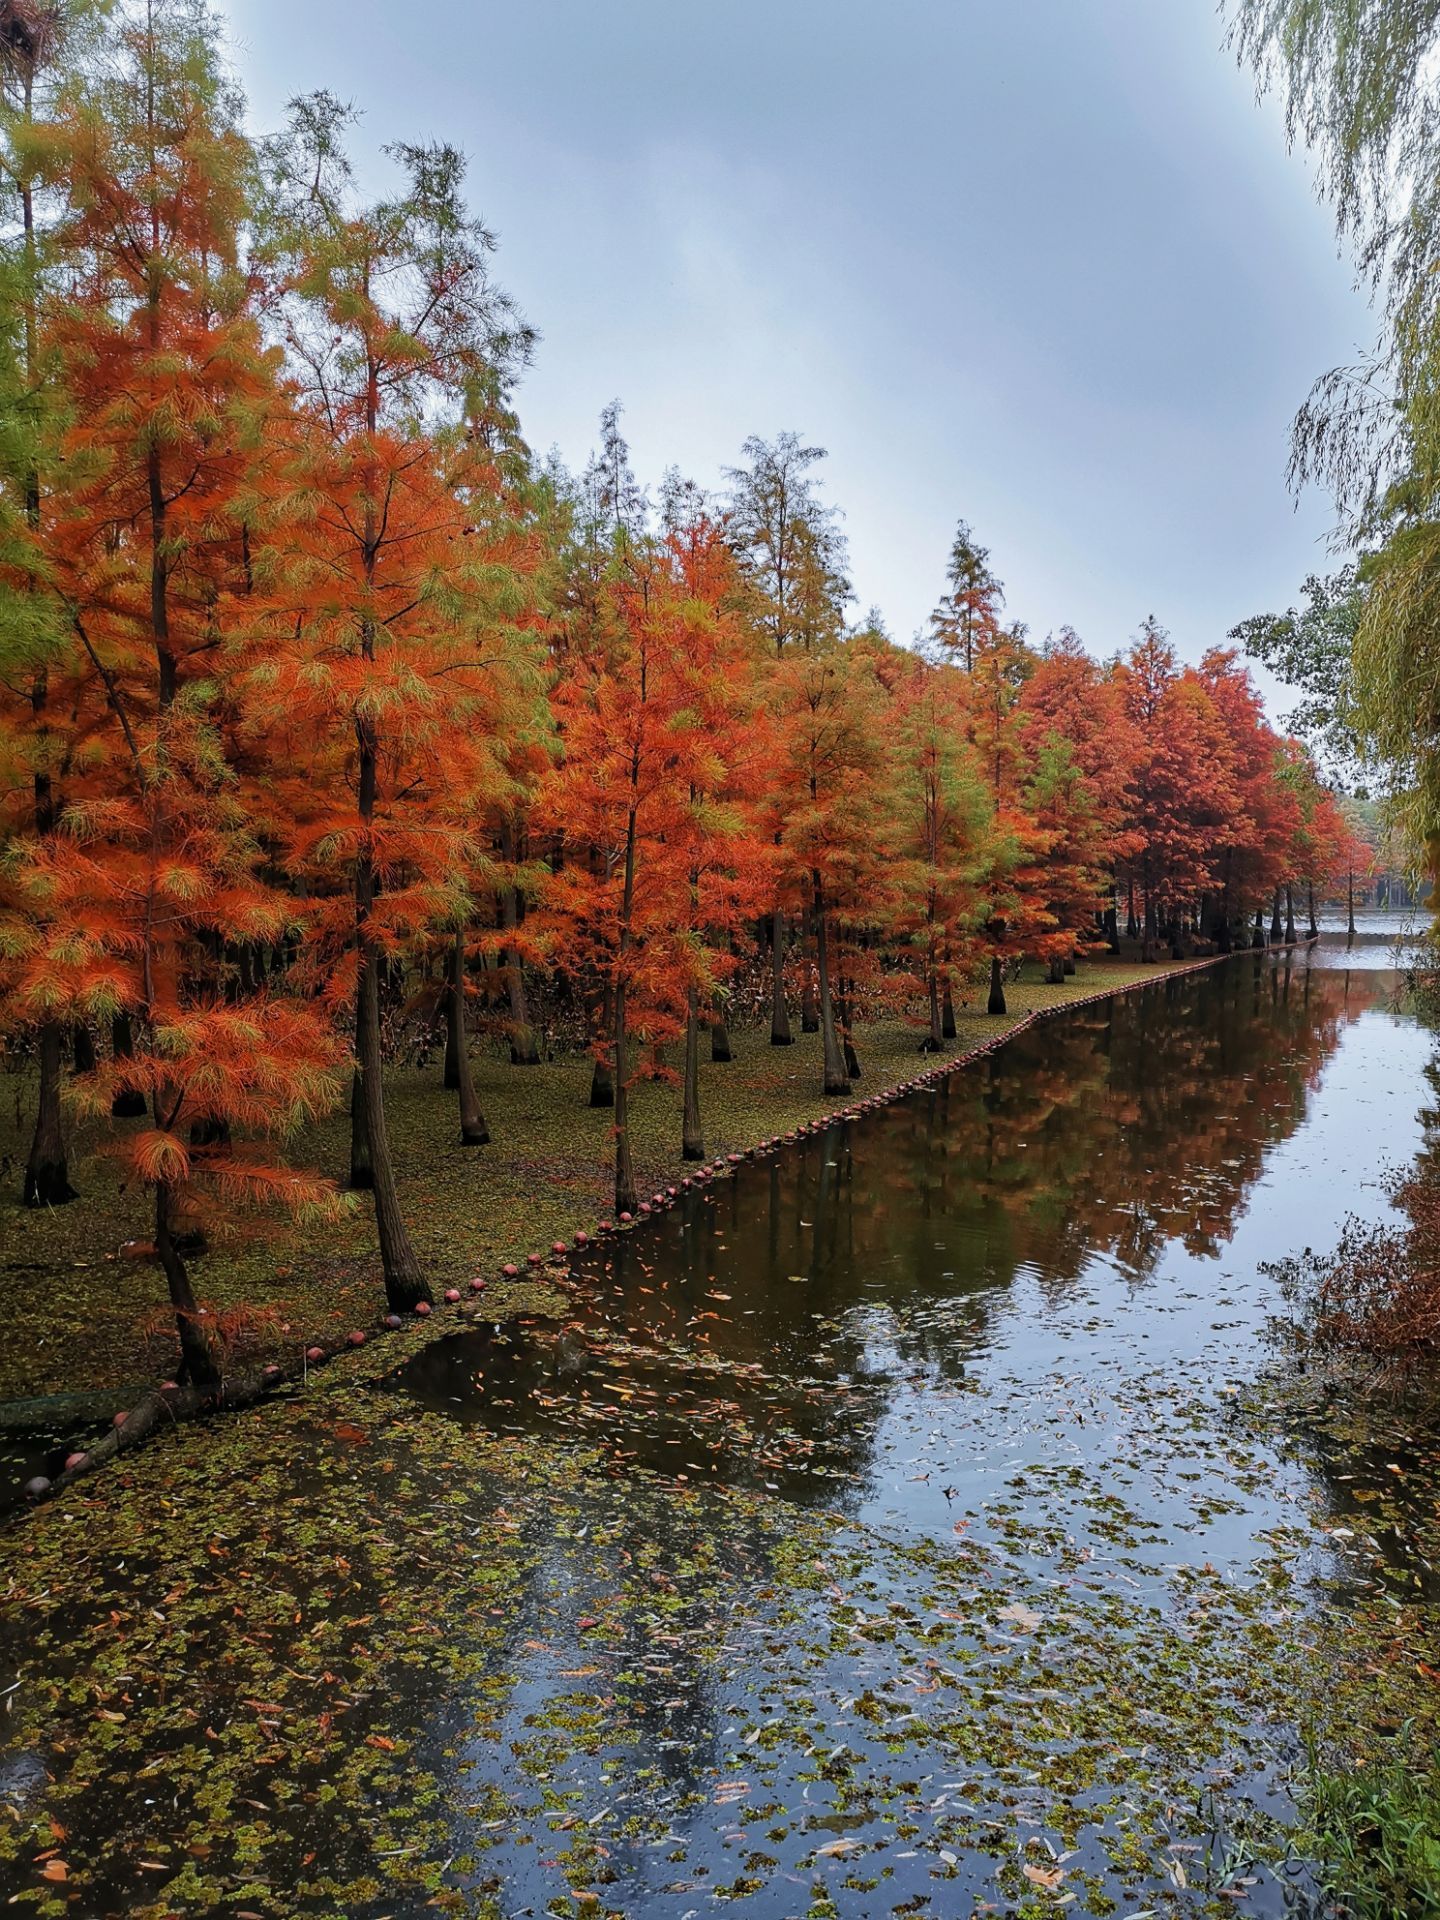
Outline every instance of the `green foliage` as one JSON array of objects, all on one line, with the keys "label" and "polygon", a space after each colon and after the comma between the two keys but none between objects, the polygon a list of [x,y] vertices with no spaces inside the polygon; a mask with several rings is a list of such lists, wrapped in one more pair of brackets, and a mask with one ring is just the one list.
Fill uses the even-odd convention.
[{"label": "green foliage", "polygon": [[1365,749],[1356,712],[1352,657],[1355,637],[1365,606],[1365,590],[1354,564],[1328,576],[1311,575],[1303,585],[1304,604],[1281,613],[1252,616],[1233,628],[1229,637],[1301,696],[1299,704],[1283,717],[1282,724],[1321,757],[1328,771],[1352,784],[1362,774]]},{"label": "green foliage", "polygon": [[1355,1770],[1329,1771],[1312,1748],[1309,1773],[1303,1796],[1327,1890],[1344,1903],[1344,1910],[1356,1920],[1436,1920],[1440,1913],[1440,1759],[1432,1752],[1420,1752],[1409,1736],[1397,1740],[1396,1751]]}]

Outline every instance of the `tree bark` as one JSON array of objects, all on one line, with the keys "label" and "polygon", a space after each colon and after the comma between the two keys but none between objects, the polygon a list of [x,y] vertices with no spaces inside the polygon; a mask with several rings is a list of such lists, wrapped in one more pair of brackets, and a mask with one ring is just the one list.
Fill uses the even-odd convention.
[{"label": "tree bark", "polygon": [[357,1024],[360,1088],[371,1159],[375,1217],[388,1306],[395,1312],[408,1312],[421,1301],[431,1302],[432,1294],[410,1240],[398,1199],[384,1109],[378,997],[377,955],[370,941],[362,939]]},{"label": "tree bark", "polygon": [[[112,1022],[112,1052],[116,1061],[133,1057],[133,1038],[130,1017],[127,1011],[114,1015]],[[137,1088],[118,1091],[113,1097],[111,1111],[113,1117],[135,1118],[144,1115],[147,1110],[145,1094]]]},{"label": "tree bark", "polygon": [[30,1208],[61,1206],[79,1197],[69,1181],[60,1094],[62,1065],[63,1029],[56,1021],[46,1020],[39,1030],[39,1107],[24,1178],[23,1203]]},{"label": "tree bark", "polygon": [[451,959],[448,999],[448,1025],[447,1056],[453,1050],[456,1062],[456,1089],[458,1094],[462,1146],[483,1146],[489,1142],[490,1134],[475,1089],[466,1036],[464,996],[465,970],[463,928],[456,926]]},{"label": "tree bark", "polygon": [[[801,1013],[801,1027],[803,1033],[813,1033],[822,1031],[820,1004],[817,997],[815,975],[810,965],[807,952],[802,974]],[[806,937],[813,937],[813,914],[807,912],[804,918],[805,923],[802,928],[802,954]]]},{"label": "tree bark", "polygon": [[711,1063],[722,1064],[732,1063],[733,1058],[732,1046],[723,1010],[723,1002],[717,994],[714,1003],[714,1014],[711,1030]]},{"label": "tree bark", "polygon": [[164,1273],[175,1318],[182,1358],[180,1382],[204,1390],[218,1385],[222,1374],[212,1342],[206,1338],[185,1265],[174,1241],[173,1226],[175,1191],[172,1182],[160,1181],[155,1188],[155,1243],[157,1257]]},{"label": "tree bark", "polygon": [[950,980],[947,973],[943,988],[942,1001],[942,1038],[948,1040],[957,1038],[957,1027]]},{"label": "tree bark", "polygon": [[[370,1191],[373,1186],[373,1169],[360,1070],[357,1066],[352,1075],[350,1106],[350,1163],[347,1185],[351,1191]],[[359,1016],[357,1007],[357,1059],[359,1051]]]},{"label": "tree bark", "polygon": [[614,991],[613,1056],[613,1088],[615,1151],[615,1208],[617,1213],[635,1213],[638,1206],[638,1194],[635,1181],[628,1124],[626,997],[623,979]]},{"label": "tree bark", "polygon": [[862,1077],[862,1070],[854,1043],[852,1011],[853,1007],[853,983],[842,979],[836,1005],[839,1034],[847,1075],[852,1082]]},{"label": "tree bark", "polygon": [[[532,1066],[540,1064],[540,1053],[528,1010],[528,997],[521,955],[513,941],[505,944],[502,957],[505,966],[510,1019],[510,1056],[512,1065]],[[503,928],[512,935],[520,924],[521,900],[518,888],[506,885],[501,891],[501,915]],[[502,854],[507,862],[513,862],[516,856],[514,829],[508,819],[502,823],[501,834]]]},{"label": "tree bark", "polygon": [[786,1000],[784,975],[786,940],[786,918],[778,909],[771,917],[771,1019],[770,1042],[771,1046],[788,1046],[794,1043]]},{"label": "tree bark", "polygon": [[937,966],[932,957],[928,969],[929,1033],[921,1051],[936,1053],[942,1050],[943,1042],[939,979]]},{"label": "tree bark", "polygon": [[830,980],[826,921],[820,877],[816,872],[812,875],[813,897],[812,917],[815,937],[819,992],[819,1014],[823,1051],[823,1091],[827,1096],[848,1092],[849,1080],[838,1039]]},{"label": "tree bark", "polygon": [[1008,1012],[1004,990],[1002,960],[996,953],[991,960],[990,984],[987,1011],[991,1016],[1003,1016]]},{"label": "tree bark", "polygon": [[612,993],[608,984],[600,996],[596,1034],[596,1047],[589,1099],[590,1108],[613,1108],[615,1101],[613,1064],[608,1051],[614,1016]]},{"label": "tree bark", "polygon": [[699,1087],[699,1021],[697,992],[691,987],[688,997],[685,1054],[682,1134],[682,1157],[687,1161],[702,1161],[706,1158],[701,1117]]},{"label": "tree bark", "polygon": [[1050,960],[1047,978],[1048,984],[1063,984],[1065,976],[1065,968],[1063,956],[1055,955]]}]

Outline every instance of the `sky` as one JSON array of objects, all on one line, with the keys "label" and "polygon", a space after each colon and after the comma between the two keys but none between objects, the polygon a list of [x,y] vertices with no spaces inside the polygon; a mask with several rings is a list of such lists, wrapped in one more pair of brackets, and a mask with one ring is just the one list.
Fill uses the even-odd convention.
[{"label": "sky", "polygon": [[442,139],[464,150],[472,205],[499,237],[495,274],[542,336],[518,400],[530,445],[583,465],[602,406],[619,397],[637,474],[655,484],[668,465],[715,486],[747,435],[792,430],[827,449],[825,492],[844,512],[858,614],[873,603],[901,641],[922,628],[939,594],[956,519],[969,521],[1006,588],[1008,610],[1038,637],[1070,623],[1094,653],[1108,657],[1154,612],[1193,661],[1247,615],[1293,604],[1305,575],[1331,564],[1329,502],[1287,493],[1288,423],[1318,373],[1353,356],[1374,330],[1302,155],[1287,154],[1280,117],[1223,47],[1224,24],[1209,0],[515,0],[228,0],[234,54],[257,131],[278,126],[290,95],[325,86],[361,111],[353,149],[366,188],[387,185],[386,140]]}]

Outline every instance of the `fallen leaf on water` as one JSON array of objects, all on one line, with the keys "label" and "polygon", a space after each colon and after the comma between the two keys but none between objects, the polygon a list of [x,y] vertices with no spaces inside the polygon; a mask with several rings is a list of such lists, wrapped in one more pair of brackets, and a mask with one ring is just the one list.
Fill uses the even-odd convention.
[{"label": "fallen leaf on water", "polygon": [[1046,1869],[1027,1862],[1022,1868],[1023,1876],[1034,1885],[1048,1891],[1054,1891],[1059,1887],[1065,1876],[1065,1869],[1061,1867]]},{"label": "fallen leaf on water", "polygon": [[1012,1623],[1027,1631],[1031,1631],[1041,1626],[1043,1617],[1039,1612],[1023,1603],[1017,1602],[1001,1608],[998,1615],[999,1619]]},{"label": "fallen leaf on water", "polygon": [[67,1863],[61,1858],[50,1858],[41,1869],[41,1877],[52,1882],[66,1882],[69,1876]]}]

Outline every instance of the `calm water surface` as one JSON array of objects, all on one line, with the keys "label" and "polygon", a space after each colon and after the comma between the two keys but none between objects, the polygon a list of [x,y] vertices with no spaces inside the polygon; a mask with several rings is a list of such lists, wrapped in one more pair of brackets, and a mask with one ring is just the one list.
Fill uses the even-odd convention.
[{"label": "calm water surface", "polygon": [[[491,1429],[583,1437],[609,1465],[620,1504],[656,1481],[740,1490],[840,1524],[865,1623],[880,1610],[904,1624],[898,1635],[835,1637],[851,1594],[842,1579],[794,1638],[750,1624],[718,1671],[683,1645],[623,1709],[670,1753],[662,1799],[681,1841],[616,1849],[612,1893],[621,1911],[683,1917],[721,1885],[738,1886],[755,1912],[789,1914],[824,1892],[843,1912],[958,1911],[1005,1896],[979,1843],[1124,1898],[1101,1846],[1055,1810],[1104,1804],[1100,1786],[1046,1781],[1044,1714],[998,1763],[1003,1744],[927,1712],[926,1612],[966,1622],[966,1713],[1036,1721],[1035,1686],[1058,1700],[1116,1626],[1120,1599],[1143,1648],[1158,1648],[1201,1582],[1236,1602],[1285,1582],[1324,1604],[1374,1583],[1334,1534],[1366,1469],[1313,1447],[1283,1456],[1237,1431],[1235,1403],[1271,1358],[1265,1330],[1279,1303],[1265,1264],[1334,1242],[1348,1214],[1386,1215],[1385,1177],[1423,1146],[1432,1039],[1397,1007],[1393,923],[1291,961],[1249,957],[1036,1027],[939,1088],[742,1169],[584,1264],[574,1320],[497,1328],[439,1342],[403,1372],[402,1385],[434,1411]],[[520,1740],[572,1686],[577,1649],[603,1646],[606,1593],[557,1545],[535,1598],[534,1623],[554,1657],[532,1659],[505,1731]],[[1294,1728],[1254,1708],[1209,1772],[1241,1806],[1284,1815],[1279,1775],[1294,1752]],[[605,1828],[624,1824],[625,1737],[609,1753],[564,1760],[555,1776]],[[1217,1894],[1236,1845],[1216,1812],[1185,1879],[1135,1887],[1132,1904],[1198,1903]],[[784,1815],[765,1844],[734,1813],[760,1786],[715,1793],[771,1745],[779,1756],[762,1784]],[[554,1884],[525,1842],[505,1849],[506,1911],[543,1912]],[[1227,1898],[1251,1911],[1294,1910],[1304,1874],[1230,1873]],[[1073,1616],[1048,1661],[1027,1640],[1076,1598],[1103,1616],[1104,1633]],[[1205,1770],[1172,1753],[1173,1775],[1203,1794]],[[935,1599],[937,1557],[958,1588],[949,1610]],[[1232,1685],[1200,1661],[1181,1686]],[[819,1757],[838,1744],[843,1773],[830,1780]],[[818,1856],[825,1832],[857,1843]],[[884,1812],[897,1792],[910,1819]]]},{"label": "calm water surface", "polygon": [[[226,1457],[202,1434],[175,1435],[158,1471],[210,1476],[165,1511],[230,1501],[181,1574],[149,1547],[143,1502],[113,1534],[77,1515],[75,1591],[0,1625],[0,1685],[52,1703],[8,1749],[0,1718],[0,1820],[58,1818],[78,1886],[43,1912],[124,1914],[583,1915],[699,1920],[735,1903],[751,1916],[1311,1913],[1324,1906],[1284,1841],[1300,1724],[1351,1683],[1356,1627],[1377,1616],[1400,1638],[1434,1621],[1425,1531],[1435,1512],[1434,1435],[1385,1427],[1349,1440],[1276,1417],[1288,1365],[1269,1328],[1282,1302],[1266,1264],[1332,1243],[1349,1215],[1386,1216],[1386,1177],[1428,1147],[1433,1039],[1399,1004],[1392,924],[1288,960],[1253,955],[1038,1025],[938,1087],[741,1169],[577,1264],[568,1318],[484,1326],[443,1338],[373,1392],[255,1415]],[[35,1859],[7,1861],[0,1831],[0,1899],[36,1894]]]}]

